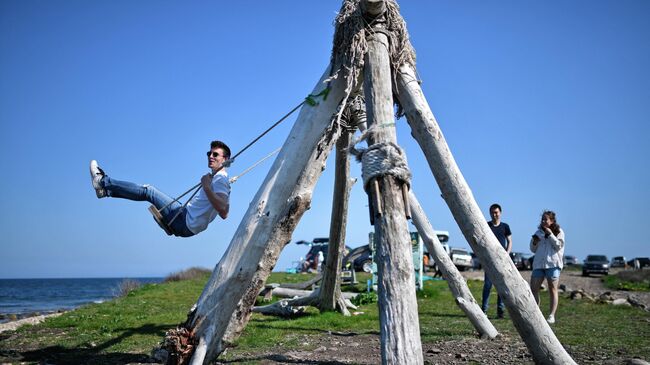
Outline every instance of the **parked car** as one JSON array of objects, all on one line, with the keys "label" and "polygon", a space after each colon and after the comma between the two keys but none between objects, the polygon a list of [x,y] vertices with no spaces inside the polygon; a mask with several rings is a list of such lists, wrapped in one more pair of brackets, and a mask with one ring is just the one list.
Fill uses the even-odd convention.
[{"label": "parked car", "polygon": [[650,258],[646,257],[637,257],[627,262],[630,267],[634,267],[634,261],[637,260],[639,261],[640,267],[638,268],[650,267]]},{"label": "parked car", "polygon": [[533,267],[532,266],[528,259],[531,255],[519,252],[512,252],[511,251],[510,256],[518,270],[529,270]]},{"label": "parked car", "polygon": [[475,270],[481,270],[482,268],[482,266],[480,260],[473,251],[470,254],[472,258],[472,268]]},{"label": "parked car", "polygon": [[578,265],[579,263],[578,259],[574,256],[569,255],[565,255],[563,258],[563,261],[564,265]]},{"label": "parked car", "polygon": [[[423,249],[424,258],[423,256],[424,264],[424,269],[428,271],[434,271],[434,272],[438,271],[435,261],[432,256],[429,252],[427,246],[424,244]],[[435,231],[436,235],[442,246],[445,252],[449,255],[450,253],[450,248],[448,244],[449,238],[449,233],[446,231]]]},{"label": "parked car", "polygon": [[361,271],[370,273],[372,270],[372,252],[369,245],[363,245],[350,250],[348,254],[344,257],[343,261],[344,267],[348,263],[350,263],[355,271],[359,272]]},{"label": "parked car", "polygon": [[[302,265],[303,265],[300,271],[306,272],[307,271],[318,271],[318,259],[321,252],[323,257],[323,266],[327,261],[328,252],[329,246],[329,238],[314,238],[311,242],[305,241],[299,241],[295,244],[305,244],[310,246],[310,248],[306,255]],[[343,255],[345,256],[352,249],[346,245]]]},{"label": "parked car", "polygon": [[472,267],[472,258],[470,254],[467,250],[458,248],[452,248],[451,251],[450,256],[455,266],[461,271],[465,270]]},{"label": "parked car", "polygon": [[618,267],[626,267],[626,260],[624,256],[617,256],[612,258],[610,265],[611,268]]},{"label": "parked car", "polygon": [[609,269],[609,262],[608,258],[604,255],[588,255],[584,262],[582,269],[582,276],[587,276],[590,274],[594,273],[608,275]]},{"label": "parked car", "polygon": [[528,258],[529,266],[531,267],[531,271],[533,266],[535,256],[534,254],[532,255]]}]

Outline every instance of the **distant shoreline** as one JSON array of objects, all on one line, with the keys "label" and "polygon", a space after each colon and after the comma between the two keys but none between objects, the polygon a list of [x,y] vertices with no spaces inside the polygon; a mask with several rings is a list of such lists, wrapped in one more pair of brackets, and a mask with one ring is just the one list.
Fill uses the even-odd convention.
[{"label": "distant shoreline", "polygon": [[43,321],[48,318],[57,317],[68,311],[59,312],[42,315],[38,315],[19,319],[11,321],[4,323],[0,323],[0,333],[7,331],[12,331],[17,329],[22,326],[27,324],[34,325],[39,323]]}]

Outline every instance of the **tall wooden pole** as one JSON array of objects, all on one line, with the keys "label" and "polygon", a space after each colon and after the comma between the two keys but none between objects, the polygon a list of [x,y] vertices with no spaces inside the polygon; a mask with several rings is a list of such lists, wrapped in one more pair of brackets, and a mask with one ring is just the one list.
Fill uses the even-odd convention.
[{"label": "tall wooden pole", "polygon": [[480,337],[493,339],[499,334],[475,300],[464,279],[441,244],[434,230],[426,216],[413,191],[409,192],[409,200],[411,208],[412,220],[428,250],[442,273],[443,278],[446,280],[454,298],[456,303],[465,314],[478,332]]},{"label": "tall wooden pole", "polygon": [[[274,267],[282,249],[291,238],[291,234],[305,211],[309,209],[313,189],[325,166],[325,162],[338,135],[332,127],[332,118],[343,98],[345,85],[339,80],[333,80],[328,98],[315,106],[304,105],[278,156],[250,205],[221,260],[216,266],[197,304],[196,310],[188,321],[192,341],[198,342],[191,360],[192,365],[208,363],[224,350],[227,344],[238,337],[250,318],[251,309],[268,276]],[[319,94],[326,86],[324,80],[330,76],[329,66],[311,94]]]},{"label": "tall wooden pole", "polygon": [[412,134],[424,152],[431,170],[441,190],[442,194],[463,234],[482,264],[504,302],[514,324],[537,364],[576,364],[562,346],[544,318],[534,299],[527,282],[523,279],[507,254],[500,246],[496,238],[489,228],[464,178],[453,157],[420,87],[414,69],[409,65],[402,65],[398,71],[397,77],[398,97],[406,112],[408,122],[412,130]]},{"label": "tall wooden pole", "polygon": [[[401,182],[392,176],[388,175],[374,179],[379,185],[379,195],[372,199],[381,203],[381,215],[378,209],[374,209],[375,234],[378,259],[378,284],[380,323],[381,357],[383,364],[423,364],[415,286],[411,242],[405,213]],[[380,32],[376,32],[367,38],[368,51],[365,57],[364,80],[364,90],[369,128],[376,126],[368,139],[368,144],[391,142],[396,143],[396,135],[394,121],[388,36]],[[369,18],[373,18],[382,13],[383,1],[361,1]],[[376,194],[374,190],[369,189],[369,194]]]},{"label": "tall wooden pole", "polygon": [[352,139],[352,132],[344,128],[336,143],[335,177],[329,239],[328,254],[319,295],[319,310],[324,311],[332,311],[339,308],[344,315],[350,314],[341,295],[340,284],[340,276],[342,261],[342,251],[344,251],[349,199],[352,183],[349,170],[350,164],[350,155],[347,149]]}]

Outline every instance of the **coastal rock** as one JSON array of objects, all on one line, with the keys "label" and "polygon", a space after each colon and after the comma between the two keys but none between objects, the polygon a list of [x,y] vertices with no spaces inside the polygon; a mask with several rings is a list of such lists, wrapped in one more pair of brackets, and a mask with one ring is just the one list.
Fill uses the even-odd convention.
[{"label": "coastal rock", "polygon": [[620,298],[613,300],[611,304],[616,305],[624,305],[631,306],[627,299],[623,298]]},{"label": "coastal rock", "polygon": [[630,359],[625,362],[626,365],[650,365],[650,363],[640,359],[634,358],[635,359]]}]

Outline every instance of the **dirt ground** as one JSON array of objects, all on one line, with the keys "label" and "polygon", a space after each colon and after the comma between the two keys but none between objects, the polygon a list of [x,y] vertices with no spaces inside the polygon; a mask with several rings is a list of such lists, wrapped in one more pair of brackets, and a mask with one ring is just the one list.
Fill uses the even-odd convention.
[{"label": "dirt ground", "polygon": [[[316,350],[283,349],[280,343],[276,351],[265,353],[251,353],[239,354],[226,362],[220,362],[216,364],[227,364],[255,362],[268,365],[287,364],[381,364],[379,334],[369,335],[364,334],[323,332],[320,336],[306,335],[302,339],[302,347]],[[468,339],[438,342],[433,344],[423,344],[424,364],[530,364],[534,363],[523,341],[518,337],[514,338],[503,336],[495,340]],[[564,270],[559,283],[564,285],[570,290],[581,289],[588,293],[598,295],[608,291],[616,298],[627,298],[630,292],[609,290],[604,287],[600,276],[582,277],[581,272]],[[616,360],[611,360],[612,354],[597,350],[582,353],[567,346],[568,351],[578,364],[628,364],[631,357],[620,351]],[[464,278],[482,280],[484,275],[482,271],[463,272]],[[650,306],[650,293],[634,293],[640,301]],[[522,277],[529,281],[531,271],[522,271]]]},{"label": "dirt ground", "polygon": [[[301,334],[298,340],[299,345],[285,346],[280,342],[273,351],[242,353],[234,349],[230,350],[231,355],[225,356],[216,364],[242,364],[255,363],[271,365],[286,364],[329,364],[333,365],[344,364],[381,364],[379,334],[338,333],[325,330],[320,333]],[[423,344],[424,364],[533,364],[533,360],[521,339],[517,336],[502,335],[495,340],[483,340],[476,338],[442,341],[431,344]],[[565,270],[561,274],[560,284],[564,284],[569,290],[581,289],[588,293],[596,295],[609,291],[603,285],[600,277],[582,277],[581,272]],[[612,354],[598,349],[594,349],[586,353],[565,347],[578,364],[629,364],[631,356],[620,350],[612,361]],[[84,363],[136,364],[151,363],[154,360],[144,355],[110,357]],[[31,360],[51,358],[46,349],[33,352]],[[484,275],[482,271],[463,272],[465,278],[482,280]],[[650,293],[635,292],[635,297],[650,307]],[[0,352],[0,363],[4,360],[15,359],[18,354]],[[620,291],[610,291],[613,298],[627,298],[630,292]],[[521,276],[529,281],[530,271],[523,271]],[[6,334],[0,334],[1,341]],[[87,360],[91,357],[80,357]]]}]

